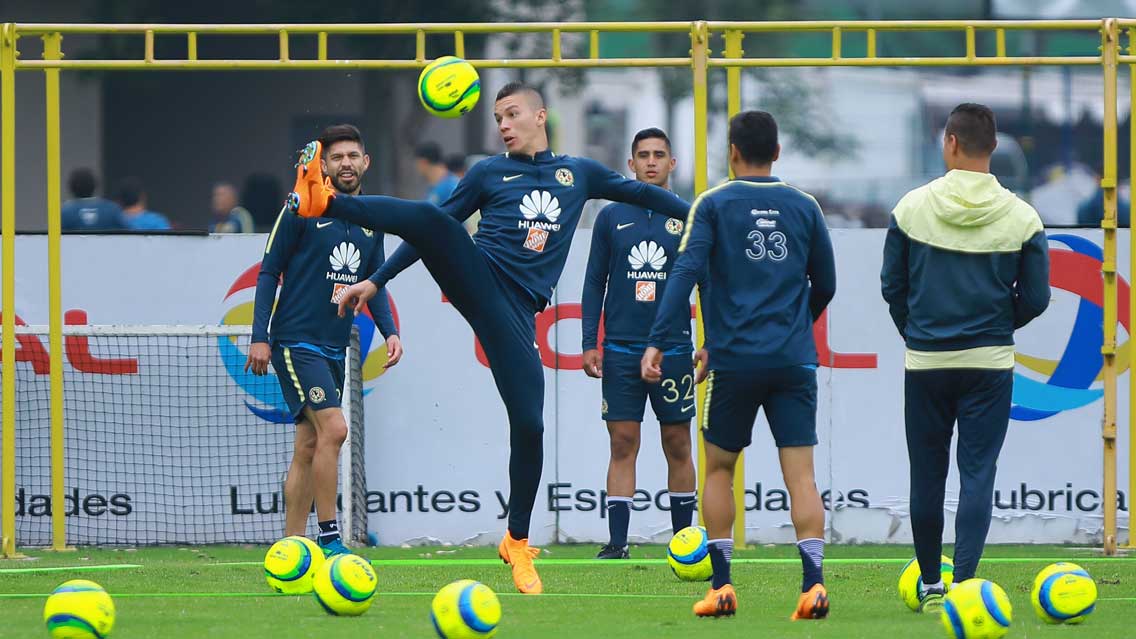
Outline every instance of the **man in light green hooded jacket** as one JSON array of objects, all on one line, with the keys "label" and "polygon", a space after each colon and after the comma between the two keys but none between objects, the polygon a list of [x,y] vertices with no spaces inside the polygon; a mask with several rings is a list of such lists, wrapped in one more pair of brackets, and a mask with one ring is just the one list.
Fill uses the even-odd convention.
[{"label": "man in light green hooded jacket", "polygon": [[886,239],[881,277],[883,294],[897,328],[906,343],[905,416],[910,469],[910,517],[922,580],[920,611],[929,612],[940,609],[945,591],[940,572],[945,489],[954,424],[959,424],[958,463],[961,484],[956,519],[955,583],[974,577],[990,525],[997,460],[1007,432],[1013,384],[1014,332],[1044,312],[1050,300],[1048,244],[1039,215],[1032,207],[1001,186],[990,172],[990,157],[997,143],[994,113],[982,104],[960,104],[950,115],[945,130],[943,155],[948,174],[908,193],[896,204]]}]

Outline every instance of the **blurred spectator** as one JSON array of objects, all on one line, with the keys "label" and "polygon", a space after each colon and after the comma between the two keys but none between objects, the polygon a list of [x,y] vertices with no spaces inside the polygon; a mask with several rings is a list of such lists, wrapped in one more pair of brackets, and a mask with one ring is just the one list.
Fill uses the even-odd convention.
[{"label": "blurred spectator", "polygon": [[265,232],[272,228],[281,209],[284,198],[284,190],[279,178],[275,175],[267,173],[253,173],[246,178],[243,184],[240,195],[240,204],[251,216],[256,229]]},{"label": "blurred spectator", "polygon": [[164,215],[147,209],[147,197],[141,180],[136,177],[128,177],[121,180],[116,191],[116,198],[122,209],[123,215],[128,227],[133,230],[170,230],[171,226],[168,219]]},{"label": "blurred spectator", "polygon": [[1045,181],[1031,190],[1029,194],[1029,201],[1037,211],[1045,226],[1072,226],[1078,224],[1078,210],[1082,202],[1090,199],[1099,188],[1099,175],[1095,175],[1090,167],[1080,164],[1074,164],[1068,167],[1058,164],[1044,171]]},{"label": "blurred spectator", "polygon": [[415,150],[416,170],[430,185],[424,199],[435,205],[439,205],[446,201],[458,183],[458,178],[451,173],[443,162],[441,149],[436,143],[428,142],[419,145]]},{"label": "blurred spectator", "polygon": [[213,185],[212,202],[213,222],[209,229],[211,233],[254,233],[254,223],[251,214],[244,208],[239,205],[237,189],[229,182],[221,182]]},{"label": "blurred spectator", "polygon": [[61,213],[63,231],[93,231],[126,229],[127,225],[120,207],[111,201],[94,196],[97,186],[97,181],[92,170],[87,168],[80,168],[73,171],[68,178],[68,187],[74,199],[63,203]]},{"label": "blurred spectator", "polygon": [[[1101,177],[1101,166],[1094,167],[1096,187],[1092,195],[1081,202],[1077,208],[1077,225],[1085,227],[1099,228],[1103,219],[1104,209],[1104,189],[1099,186],[1099,181]],[[1118,188],[1117,207],[1117,219],[1119,228],[1130,228],[1130,207],[1128,198]]]},{"label": "blurred spectator", "polygon": [[465,156],[460,154],[449,155],[445,160],[445,165],[448,171],[459,181],[465,176],[467,164]]}]

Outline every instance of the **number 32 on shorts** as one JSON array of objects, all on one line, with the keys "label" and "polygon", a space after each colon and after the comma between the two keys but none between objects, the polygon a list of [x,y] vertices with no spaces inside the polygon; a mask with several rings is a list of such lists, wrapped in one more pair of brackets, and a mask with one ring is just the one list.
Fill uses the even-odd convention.
[{"label": "number 32 on shorts", "polygon": [[[681,398],[687,401],[691,401],[695,400],[693,376],[688,374],[683,376],[679,382],[670,378],[662,380],[661,385],[665,392],[663,399],[668,403],[675,403]],[[680,385],[685,388],[685,392],[680,392],[679,387]]]}]

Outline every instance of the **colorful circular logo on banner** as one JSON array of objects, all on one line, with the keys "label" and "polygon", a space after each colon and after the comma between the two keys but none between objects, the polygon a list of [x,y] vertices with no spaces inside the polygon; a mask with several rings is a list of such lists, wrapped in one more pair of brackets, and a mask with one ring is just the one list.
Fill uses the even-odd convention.
[{"label": "colorful circular logo on banner", "polygon": [[[233,380],[252,400],[246,399],[245,404],[249,411],[264,420],[275,423],[293,423],[275,375],[257,376],[244,370],[247,354],[232,337],[220,336],[218,340],[219,353],[228,374]],[[369,393],[374,381],[386,371],[384,367],[388,357],[385,341],[379,333],[368,309],[354,319],[354,325],[359,329],[360,349],[363,354],[362,373],[365,395]],[[226,308],[221,325],[251,325],[253,321],[254,302],[250,301],[233,303],[234,295],[242,291],[255,290],[256,282],[260,267],[259,261],[247,269],[234,281],[224,298]],[[392,298],[391,307],[397,327],[399,318]]]},{"label": "colorful circular logo on banner", "polygon": [[[1041,380],[1015,372],[1011,418],[1020,421],[1037,421],[1093,403],[1104,395],[1098,383],[1102,380],[1103,360],[1101,349],[1103,342],[1103,283],[1101,275],[1103,252],[1097,244],[1083,237],[1062,234],[1049,236],[1049,240],[1063,245],[1071,249],[1050,249],[1050,282],[1052,287],[1072,293],[1080,298],[1073,326],[1060,359],[1051,360],[1018,353],[1016,359],[1020,366],[1045,378]],[[1130,335],[1129,298],[1129,283],[1118,276],[1118,297],[1126,303],[1119,304],[1119,322]],[[1118,346],[1117,359],[1118,374],[1128,369],[1130,353],[1129,342]]]}]

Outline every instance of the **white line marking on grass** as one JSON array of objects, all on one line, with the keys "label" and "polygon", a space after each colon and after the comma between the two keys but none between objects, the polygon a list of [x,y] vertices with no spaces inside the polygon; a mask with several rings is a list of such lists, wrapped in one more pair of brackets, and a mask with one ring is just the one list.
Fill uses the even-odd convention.
[{"label": "white line marking on grass", "polygon": [[135,569],[144,567],[138,564],[114,564],[112,565],[95,565],[73,566],[52,566],[25,568],[0,569],[0,576],[11,574],[44,573],[63,572],[88,572]]}]

